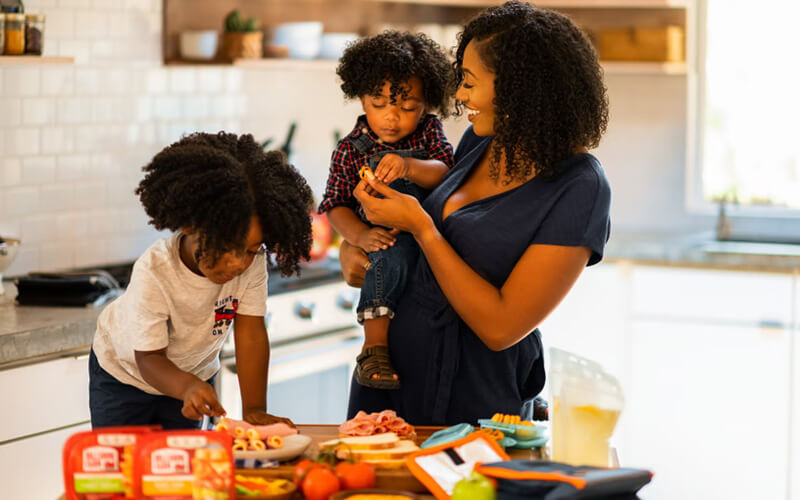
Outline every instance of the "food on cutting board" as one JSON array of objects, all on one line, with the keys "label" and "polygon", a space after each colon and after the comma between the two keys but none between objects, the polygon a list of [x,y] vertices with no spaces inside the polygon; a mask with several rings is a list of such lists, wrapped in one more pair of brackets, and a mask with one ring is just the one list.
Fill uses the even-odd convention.
[{"label": "food on cutting board", "polygon": [[400,440],[397,434],[390,432],[367,436],[360,436],[344,437],[323,442],[319,444],[321,449],[326,449],[340,445],[351,450],[369,450],[391,448],[395,446]]},{"label": "food on cutting board", "polygon": [[255,476],[249,476],[237,474],[235,477],[235,482],[236,494],[240,496],[256,496],[261,497],[268,496],[273,497],[281,495],[289,495],[296,490],[296,486],[292,482],[285,479],[267,479]]},{"label": "food on cutting board", "polygon": [[339,434],[344,437],[351,436],[368,436],[390,432],[394,433],[402,439],[409,439],[413,440],[416,436],[414,427],[406,422],[403,418],[397,416],[396,412],[392,410],[386,410],[379,412],[375,412],[368,414],[363,411],[359,411],[354,418],[346,421],[339,426]]},{"label": "food on cutting board", "polygon": [[355,460],[365,462],[380,468],[394,468],[403,466],[404,460],[408,455],[420,449],[413,440],[400,439],[395,433],[385,433],[369,436],[348,437],[319,443],[321,450],[333,451],[337,459],[346,460]]},{"label": "food on cutting board", "polygon": [[520,415],[513,415],[507,414],[495,413],[490,420],[494,422],[505,423],[510,424],[530,426],[536,426],[533,422],[525,420],[521,420]]},{"label": "food on cutting board", "polygon": [[266,425],[253,425],[245,421],[223,418],[216,425],[215,430],[225,432],[233,438],[233,451],[258,451],[270,449],[278,449],[283,447],[283,438],[290,435],[294,435],[298,433],[297,429],[293,428],[287,424],[281,423]]},{"label": "food on cutting board", "polygon": [[79,432],[68,438],[63,447],[63,471],[65,487],[65,499],[70,500],[78,500],[102,498],[133,498],[133,449],[136,442],[142,435],[160,430],[160,426],[141,426],[137,427],[112,427],[90,431]]}]

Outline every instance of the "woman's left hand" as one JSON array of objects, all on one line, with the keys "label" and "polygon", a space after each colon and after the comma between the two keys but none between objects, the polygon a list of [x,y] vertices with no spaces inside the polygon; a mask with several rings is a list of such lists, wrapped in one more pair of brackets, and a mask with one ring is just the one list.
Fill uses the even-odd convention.
[{"label": "woman's left hand", "polygon": [[296,427],[290,419],[269,414],[259,410],[250,410],[244,412],[243,419],[247,422],[254,425],[268,425],[278,423],[284,423],[292,427]]},{"label": "woman's left hand", "polygon": [[[425,212],[417,199],[412,196],[396,191],[377,179],[362,179],[354,190],[354,195],[361,204],[367,218],[374,224],[392,228],[398,231],[407,231],[416,236],[432,223],[430,216]],[[376,193],[384,198],[375,197],[367,192],[369,188]]]}]

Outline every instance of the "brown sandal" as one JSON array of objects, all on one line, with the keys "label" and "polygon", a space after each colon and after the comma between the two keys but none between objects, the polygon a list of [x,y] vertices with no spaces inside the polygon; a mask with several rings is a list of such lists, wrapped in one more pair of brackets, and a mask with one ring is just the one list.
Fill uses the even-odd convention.
[{"label": "brown sandal", "polygon": [[[357,358],[357,365],[355,373],[357,382],[362,386],[386,390],[397,389],[401,386],[397,378],[397,374],[392,365],[389,356],[388,346],[378,345],[363,348],[361,353]],[[377,374],[377,378],[372,377]]]}]

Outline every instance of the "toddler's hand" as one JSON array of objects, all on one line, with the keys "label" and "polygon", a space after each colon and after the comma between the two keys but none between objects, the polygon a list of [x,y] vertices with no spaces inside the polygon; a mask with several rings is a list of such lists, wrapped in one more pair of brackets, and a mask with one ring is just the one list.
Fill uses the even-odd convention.
[{"label": "toddler's hand", "polygon": [[375,227],[362,232],[356,246],[358,246],[367,252],[372,252],[387,248],[394,245],[395,241],[395,237],[390,232],[383,228]]},{"label": "toddler's hand", "polygon": [[379,163],[375,171],[375,175],[379,180],[388,185],[392,183],[394,180],[407,177],[409,170],[408,163],[405,158],[391,153],[384,156]]},{"label": "toddler's hand", "polygon": [[187,388],[183,396],[183,406],[181,412],[187,418],[196,420],[200,420],[205,415],[220,417],[226,415],[225,411],[218,401],[217,395],[214,389],[210,384],[198,379]]},{"label": "toddler's hand", "polygon": [[293,427],[296,427],[291,420],[287,418],[272,415],[259,410],[252,410],[244,412],[244,420],[253,425],[268,425],[278,423],[284,423]]}]

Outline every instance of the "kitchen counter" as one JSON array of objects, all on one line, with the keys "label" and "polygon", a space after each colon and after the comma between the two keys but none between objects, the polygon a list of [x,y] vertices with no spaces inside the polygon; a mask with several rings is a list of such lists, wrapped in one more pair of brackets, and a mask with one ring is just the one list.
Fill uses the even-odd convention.
[{"label": "kitchen counter", "polygon": [[641,265],[672,266],[742,271],[785,272],[790,273],[800,269],[800,245],[771,243],[726,241],[715,241],[713,232],[685,233],[662,233],[616,232],[612,230],[612,234],[605,251],[603,262],[629,261]]},{"label": "kitchen counter", "polygon": [[[606,249],[604,262],[630,261],[638,265],[674,266],[744,271],[793,272],[800,270],[800,245],[713,241],[713,233],[664,233],[614,232]],[[77,308],[55,307],[24,307],[14,305],[10,298],[17,294],[13,283],[5,282],[6,294],[0,303],[0,369],[54,357],[88,352],[98,316],[103,307]],[[305,286],[322,284],[342,280],[337,261],[331,259],[310,266],[304,272],[302,279],[280,277],[278,272],[270,273],[269,288],[271,295],[300,289]]]}]

